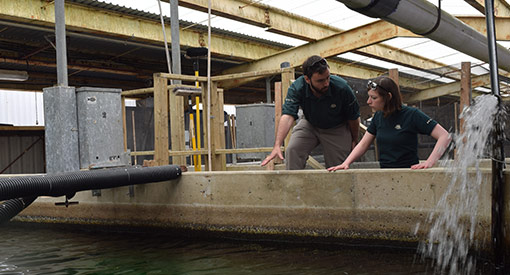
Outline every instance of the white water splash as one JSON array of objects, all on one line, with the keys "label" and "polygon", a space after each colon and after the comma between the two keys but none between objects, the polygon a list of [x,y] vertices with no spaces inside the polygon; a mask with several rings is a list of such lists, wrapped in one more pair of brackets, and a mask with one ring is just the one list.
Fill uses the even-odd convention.
[{"label": "white water splash", "polygon": [[[460,117],[464,119],[464,133],[457,135],[453,141],[456,145],[456,153],[454,161],[444,161],[447,170],[452,176],[450,184],[438,203],[434,212],[431,213],[427,220],[432,226],[428,236],[428,241],[421,243],[418,250],[422,256],[434,258],[436,271],[443,273],[456,274],[474,274],[476,263],[474,257],[468,254],[470,248],[474,246],[474,238],[476,223],[476,217],[478,209],[480,188],[482,184],[490,184],[490,182],[484,182],[479,168],[481,158],[486,157],[491,150],[487,146],[494,127],[494,122],[498,113],[498,99],[491,95],[476,97],[473,105],[463,111]],[[470,218],[467,222],[466,217]]]}]

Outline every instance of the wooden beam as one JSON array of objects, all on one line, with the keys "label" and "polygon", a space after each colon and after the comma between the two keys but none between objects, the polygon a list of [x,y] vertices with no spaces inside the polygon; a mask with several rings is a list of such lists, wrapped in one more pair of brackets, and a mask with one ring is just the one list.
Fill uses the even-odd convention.
[{"label": "wooden beam", "polygon": [[[130,90],[123,91],[122,90],[121,95],[125,97],[134,97],[142,95],[150,95],[154,93],[154,87],[149,88],[138,89]],[[195,86],[191,85],[176,84],[172,84],[167,86],[167,90],[171,91],[173,89],[178,87],[195,88]],[[158,76],[162,75],[160,74],[162,73],[157,73]]]},{"label": "wooden beam", "polygon": [[[510,41],[510,18],[495,18],[496,40],[501,41]],[[458,16],[457,18],[463,22],[470,26],[479,32],[485,35],[487,34],[486,27],[486,20],[484,17],[466,16]]]},{"label": "wooden beam", "polygon": [[[142,43],[163,44],[163,39],[159,20],[153,20],[111,11],[102,10],[98,12],[97,8],[84,5],[78,5],[71,3],[66,3],[66,25],[69,36],[75,32],[114,36],[119,38]],[[241,39],[212,33],[211,50],[213,55],[228,56],[248,61],[258,60],[288,49],[279,45],[264,44],[254,41],[245,41]],[[16,1],[0,0],[0,19],[6,19],[48,27],[49,32],[53,32],[54,18],[52,5],[36,0],[22,0]],[[364,68],[359,65],[351,70],[351,66],[339,65],[334,67],[342,67],[341,71],[331,71],[335,74],[365,79],[367,75],[379,75],[380,71],[369,68]],[[183,47],[199,47],[204,38],[204,33],[191,29],[181,29],[180,34],[180,42]],[[88,67],[78,66],[74,69],[91,69]],[[407,32],[400,35],[412,36],[412,32]],[[407,55],[401,62],[412,59]],[[274,60],[276,67],[280,64],[280,60]],[[246,72],[237,69],[231,73]],[[404,56],[404,52],[401,52],[398,56]]]},{"label": "wooden beam", "polygon": [[165,165],[169,164],[169,157],[168,152],[169,148],[168,127],[168,93],[166,87],[167,87],[168,79],[160,77],[155,74],[154,77],[154,135],[155,139],[154,144],[155,151],[154,155],[154,159],[158,165]]},{"label": "wooden beam", "polygon": [[[170,115],[171,143],[171,151],[181,151],[185,150],[185,142],[184,109],[184,98],[173,93],[174,92],[169,91],[168,94]],[[179,165],[186,165],[186,158],[183,156],[172,156],[172,164]],[[156,101],[156,99],[153,100]]]},{"label": "wooden beam", "polygon": [[[461,85],[460,81],[456,81],[451,83],[438,86],[434,88],[423,90],[419,92],[404,96],[404,102],[408,103],[412,103],[416,102],[453,94],[461,92]],[[489,74],[473,77],[471,83],[472,87],[477,87],[486,85],[490,84],[490,78]]]},{"label": "wooden beam", "polygon": [[[213,14],[250,24],[261,27],[267,27],[269,32],[273,32],[311,42],[322,39],[329,36],[344,32],[345,30],[285,11],[260,3],[248,0],[223,0],[221,1],[213,1],[211,8]],[[378,44],[365,47],[354,52],[372,57],[377,59],[389,61],[414,68],[422,68],[429,69],[446,67],[447,65],[386,45]],[[206,12],[208,8],[208,1],[204,0],[180,0],[179,5],[189,8]]]},{"label": "wooden beam", "polygon": [[[225,148],[224,114],[223,99],[223,94],[222,90],[217,90],[217,82],[211,82],[210,95],[210,103],[207,102],[207,83],[203,83],[202,87],[203,91],[202,96],[203,107],[205,116],[204,121],[204,125],[208,132],[205,136],[207,137],[209,133],[211,137],[210,139],[211,145],[207,144],[206,147],[211,149],[211,171],[222,171],[226,170],[226,159],[225,155],[216,154],[216,150]],[[210,121],[211,125],[208,125],[207,114],[210,112]],[[210,166],[208,161],[206,161],[206,167]],[[210,111],[208,109],[210,105]],[[207,138],[204,140],[207,141]]]},{"label": "wooden beam", "polygon": [[353,52],[361,55],[405,66],[419,70],[426,71],[435,74],[446,74],[446,76],[456,79],[460,79],[460,74],[457,68],[437,61],[425,58],[416,54],[410,53],[391,46],[378,44],[380,45],[373,45],[363,48],[355,50]]},{"label": "wooden beam", "polygon": [[[357,28],[310,43],[287,50],[249,63],[225,70],[223,73],[228,74],[232,72],[247,71],[257,71],[262,70],[277,69],[280,63],[285,62],[289,62],[291,67],[298,67],[311,55],[316,54],[326,58],[334,56],[373,44],[377,43],[399,36],[404,33],[410,32],[385,21],[378,21]],[[226,89],[246,83],[248,80],[243,81],[229,82],[222,82],[222,87]]]},{"label": "wooden beam", "polygon": [[[510,17],[510,5],[507,1],[503,0],[494,0],[493,7],[494,5],[494,16],[497,17]],[[485,15],[485,0],[465,0],[465,1],[484,15]]]},{"label": "wooden beam", "polygon": [[[65,4],[66,20],[66,29],[68,33],[92,33],[96,35],[103,35],[117,37],[121,40],[126,40],[144,43],[159,44],[163,50],[164,39],[159,19],[150,19],[95,7],[71,3],[67,0]],[[53,4],[48,5],[48,1],[34,0],[0,0],[0,19],[32,24],[32,25],[45,26],[50,30],[54,28],[54,9]],[[217,33],[211,33],[211,53],[215,55],[239,57],[245,60],[255,60],[283,50],[281,46],[259,43]],[[204,46],[203,41],[207,39],[207,30],[199,30],[191,28],[186,29],[180,28],[180,44],[185,47],[199,47]],[[171,26],[166,26],[168,31]]]},{"label": "wooden beam", "polygon": [[294,71],[294,69],[292,68],[284,68],[282,69],[275,69],[259,71],[251,71],[247,72],[230,74],[224,75],[215,76],[211,77],[211,81],[220,82],[224,81],[237,80],[256,77],[254,78],[269,76],[280,74],[286,71]]},{"label": "wooden beam", "polygon": [[[211,13],[217,15],[249,24],[265,28],[269,31],[307,41],[312,41],[343,31],[336,28],[305,17],[290,13],[283,10],[250,0],[223,0],[221,1],[211,1]],[[208,5],[208,0],[180,0],[178,5],[207,13]]]}]

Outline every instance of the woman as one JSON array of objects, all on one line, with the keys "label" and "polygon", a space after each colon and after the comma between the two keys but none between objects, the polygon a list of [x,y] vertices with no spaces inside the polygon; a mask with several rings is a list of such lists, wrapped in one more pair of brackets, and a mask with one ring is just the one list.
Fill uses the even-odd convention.
[{"label": "woman", "polygon": [[[376,112],[373,117],[371,123],[362,139],[353,150],[342,164],[328,168],[328,172],[343,169],[348,169],[349,165],[365,153],[376,137],[379,151],[379,160],[381,168],[400,168],[423,169],[432,167],[442,155],[445,151],[451,139],[450,135],[442,126],[418,109],[411,107],[402,105],[402,99],[398,85],[391,79],[387,77],[379,77],[372,81],[368,82],[368,96],[367,104]],[[437,140],[434,148],[427,160],[420,164],[417,153],[418,141],[418,133],[429,135]]]}]

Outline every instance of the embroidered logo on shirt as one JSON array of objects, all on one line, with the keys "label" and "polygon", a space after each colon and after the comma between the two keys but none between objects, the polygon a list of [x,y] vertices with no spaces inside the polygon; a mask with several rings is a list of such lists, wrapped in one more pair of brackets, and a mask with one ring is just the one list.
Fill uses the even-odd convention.
[{"label": "embroidered logo on shirt", "polygon": [[400,124],[397,124],[395,127],[396,130],[400,130],[401,128]]},{"label": "embroidered logo on shirt", "polygon": [[334,109],[332,108],[336,108],[337,105],[333,103],[333,104],[330,105],[330,108]]}]

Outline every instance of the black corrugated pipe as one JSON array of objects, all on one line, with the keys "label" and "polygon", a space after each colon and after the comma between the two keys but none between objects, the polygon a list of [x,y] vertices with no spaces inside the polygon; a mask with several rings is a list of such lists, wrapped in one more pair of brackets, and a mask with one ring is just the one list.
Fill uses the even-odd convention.
[{"label": "black corrugated pipe", "polygon": [[1,204],[0,205],[0,224],[5,222],[8,221],[15,216],[20,212],[31,204],[38,197],[36,196],[32,197],[29,197],[14,199],[6,201]]},{"label": "black corrugated pipe", "polygon": [[175,165],[166,165],[168,166],[116,168],[84,171],[80,171],[29,177],[16,177],[0,179],[0,201],[26,197],[39,196],[54,196],[54,197],[66,195],[71,196],[78,191],[104,189],[123,186],[156,182],[175,179],[179,177],[182,173],[180,167]]}]

